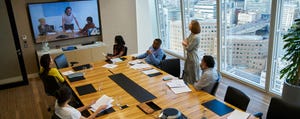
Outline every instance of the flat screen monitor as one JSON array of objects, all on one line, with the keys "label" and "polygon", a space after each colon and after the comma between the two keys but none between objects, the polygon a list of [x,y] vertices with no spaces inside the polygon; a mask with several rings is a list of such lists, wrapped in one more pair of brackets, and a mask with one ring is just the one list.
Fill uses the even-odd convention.
[{"label": "flat screen monitor", "polygon": [[100,36],[102,35],[101,26],[99,7],[98,0],[82,0],[78,1],[64,1],[54,2],[32,3],[27,4],[28,10],[34,42],[37,43],[47,42],[61,40],[72,39],[81,37]]}]

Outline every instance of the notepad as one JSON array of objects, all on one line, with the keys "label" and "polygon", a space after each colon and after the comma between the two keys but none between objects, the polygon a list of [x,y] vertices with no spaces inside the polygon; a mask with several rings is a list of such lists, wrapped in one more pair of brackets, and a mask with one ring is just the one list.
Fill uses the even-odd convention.
[{"label": "notepad", "polygon": [[211,100],[202,104],[204,106],[215,113],[220,116],[222,116],[229,113],[233,111],[234,109],[228,106],[222,102],[221,102],[216,99],[212,99],[214,100]]},{"label": "notepad", "polygon": [[250,113],[249,113],[235,109],[227,118],[228,119],[247,119],[250,115]]},{"label": "notepad", "polygon": [[83,95],[91,93],[96,92],[96,89],[91,85],[93,84],[89,84],[85,85],[76,87],[76,89],[80,96]]}]

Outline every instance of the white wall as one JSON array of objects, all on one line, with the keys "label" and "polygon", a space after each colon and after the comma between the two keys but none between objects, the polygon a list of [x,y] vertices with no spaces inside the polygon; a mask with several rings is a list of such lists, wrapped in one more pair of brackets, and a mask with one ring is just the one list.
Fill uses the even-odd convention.
[{"label": "white wall", "polygon": [[151,16],[149,6],[150,8],[149,1],[147,0],[136,0],[136,10],[137,16],[136,14],[137,20],[137,29],[138,47],[138,52],[141,53],[145,52],[153,42],[154,38],[153,36],[152,25],[152,18],[155,16]]},{"label": "white wall", "polygon": [[100,9],[102,26],[103,42],[107,44],[108,45],[108,49],[106,50],[111,53],[113,52],[113,48],[114,40],[115,35],[122,35],[125,41],[128,48],[128,55],[139,52],[138,51],[137,30],[137,24],[136,19],[137,21],[136,14],[136,0],[99,0],[100,4]]}]

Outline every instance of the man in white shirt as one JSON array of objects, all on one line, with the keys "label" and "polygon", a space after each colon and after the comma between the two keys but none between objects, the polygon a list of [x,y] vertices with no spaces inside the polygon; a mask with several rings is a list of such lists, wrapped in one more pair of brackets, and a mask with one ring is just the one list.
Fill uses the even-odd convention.
[{"label": "man in white shirt", "polygon": [[194,83],[194,87],[198,90],[200,90],[207,86],[208,86],[213,83],[219,80],[220,76],[219,76],[217,71],[214,68],[215,62],[213,57],[209,55],[205,55],[205,57],[204,55],[200,64],[200,67],[202,71],[202,74],[200,78],[197,82]]}]

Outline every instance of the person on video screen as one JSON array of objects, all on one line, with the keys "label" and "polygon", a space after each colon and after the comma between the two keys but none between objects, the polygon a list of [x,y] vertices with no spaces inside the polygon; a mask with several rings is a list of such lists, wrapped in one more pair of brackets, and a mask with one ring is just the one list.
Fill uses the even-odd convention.
[{"label": "person on video screen", "polygon": [[89,17],[86,18],[87,24],[83,27],[85,28],[81,29],[79,33],[81,33],[85,35],[88,35],[88,30],[92,28],[95,28],[95,24],[93,22],[93,18],[89,16]]},{"label": "person on video screen", "polygon": [[48,31],[49,32],[52,32],[52,28],[51,30],[50,25],[46,24],[46,20],[44,18],[40,18],[39,20],[38,18],[39,23],[40,23],[38,27],[39,32],[40,34],[38,35],[42,35],[40,36],[45,35],[46,35]]},{"label": "person on video screen", "polygon": [[66,7],[65,12],[62,17],[62,23],[63,31],[65,32],[67,30],[72,30],[73,33],[74,31],[74,27],[73,20],[74,20],[76,24],[80,31],[81,29],[75,16],[72,12],[72,8],[70,7]]}]

